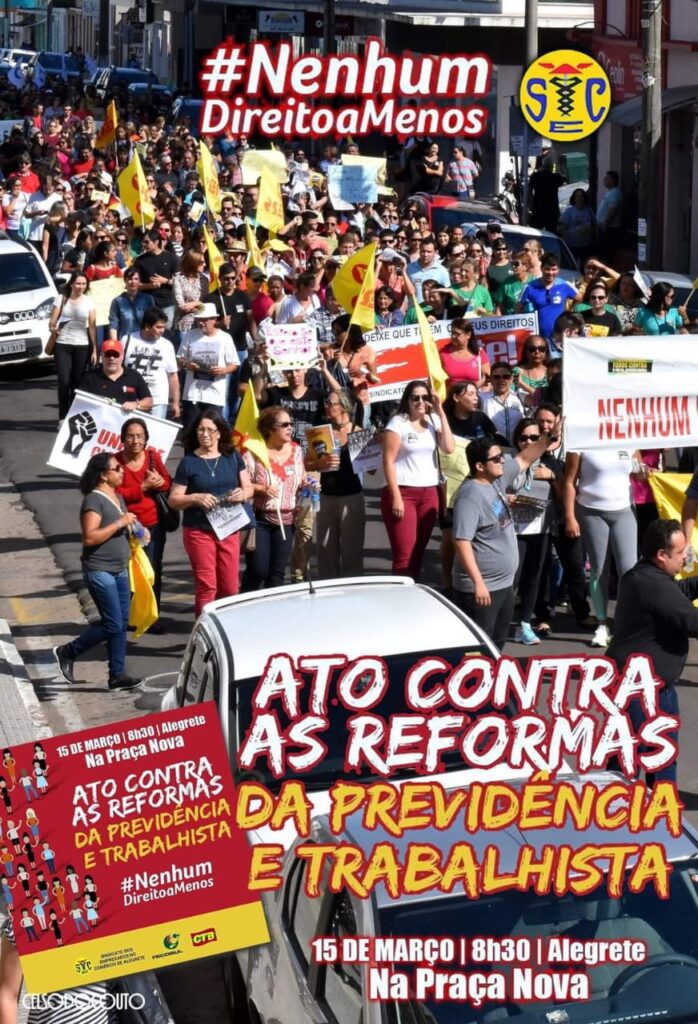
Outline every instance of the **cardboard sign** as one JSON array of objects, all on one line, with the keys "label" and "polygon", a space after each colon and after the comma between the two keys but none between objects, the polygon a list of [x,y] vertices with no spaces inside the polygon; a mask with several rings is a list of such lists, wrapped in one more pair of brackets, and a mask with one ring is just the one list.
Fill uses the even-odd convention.
[{"label": "cardboard sign", "polygon": [[266,332],[267,351],[270,368],[275,370],[296,369],[306,368],[314,364],[318,356],[316,327],[308,323],[278,324],[269,327]]},{"label": "cardboard sign", "polygon": [[[120,405],[78,390],[70,409],[59,431],[48,461],[47,465],[75,476],[81,476],[91,456],[102,451],[118,452],[123,448],[120,435],[124,420],[134,415],[131,411],[125,412]],[[149,437],[148,447],[158,452],[164,462],[168,457],[179,430],[178,424],[151,416],[139,411],[136,415],[147,423]]]},{"label": "cardboard sign", "polygon": [[340,164],[328,166],[328,180],[330,184],[330,196],[338,195],[341,200],[352,205],[359,203],[371,203],[377,201],[378,195],[375,171],[371,168],[360,165],[345,166]]},{"label": "cardboard sign", "polygon": [[104,279],[91,282],[89,296],[95,307],[96,322],[97,326],[104,326],[108,324],[110,307],[113,299],[125,292],[125,283],[123,277],[115,276]]},{"label": "cardboard sign", "polygon": [[227,752],[215,704],[211,701],[190,708],[137,718],[12,748],[3,768],[17,780],[0,806],[5,863],[3,873],[13,880],[11,917],[27,988],[32,993],[46,993],[183,962],[265,942],[269,939],[261,901],[247,888],[251,854],[245,835],[235,825],[235,796]]}]

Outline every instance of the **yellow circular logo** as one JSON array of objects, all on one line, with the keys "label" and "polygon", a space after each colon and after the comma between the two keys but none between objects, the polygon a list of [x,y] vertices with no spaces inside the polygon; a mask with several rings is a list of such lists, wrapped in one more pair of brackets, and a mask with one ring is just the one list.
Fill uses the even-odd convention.
[{"label": "yellow circular logo", "polygon": [[541,56],[529,66],[523,77],[520,88],[520,106],[527,123],[544,138],[559,142],[575,141],[587,137],[599,128],[609,113],[611,102],[611,86],[604,68],[591,57],[574,50],[556,50]]}]

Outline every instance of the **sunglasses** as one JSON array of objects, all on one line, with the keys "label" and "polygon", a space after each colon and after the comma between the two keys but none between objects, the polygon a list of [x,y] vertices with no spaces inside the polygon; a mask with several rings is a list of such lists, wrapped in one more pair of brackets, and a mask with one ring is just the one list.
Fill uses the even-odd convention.
[{"label": "sunglasses", "polygon": [[485,459],[484,462],[492,462],[498,464],[502,463],[505,457],[502,453]]},{"label": "sunglasses", "polygon": [[522,435],[519,441],[526,442],[537,442],[540,438],[540,434],[531,434],[529,435]]},{"label": "sunglasses", "polygon": [[290,421],[283,422],[277,422],[275,425],[276,429],[284,429],[293,427],[293,423]]},{"label": "sunglasses", "polygon": [[544,352],[546,351],[546,347],[544,346],[528,346],[527,351],[530,352]]},{"label": "sunglasses", "polygon": [[510,374],[491,374],[491,380],[510,380],[513,376]]},{"label": "sunglasses", "polygon": [[410,395],[410,401],[414,403],[426,402],[430,400],[428,395]]},{"label": "sunglasses", "polygon": [[602,293],[597,293],[590,296],[591,300],[604,300],[605,302],[606,296],[606,295]]}]

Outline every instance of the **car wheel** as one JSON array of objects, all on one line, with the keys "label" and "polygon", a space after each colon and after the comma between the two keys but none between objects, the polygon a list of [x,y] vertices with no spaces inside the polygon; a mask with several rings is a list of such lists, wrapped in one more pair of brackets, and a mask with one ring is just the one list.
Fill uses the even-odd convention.
[{"label": "car wheel", "polygon": [[230,1024],[252,1024],[245,983],[236,958],[233,954],[223,960],[223,977]]}]

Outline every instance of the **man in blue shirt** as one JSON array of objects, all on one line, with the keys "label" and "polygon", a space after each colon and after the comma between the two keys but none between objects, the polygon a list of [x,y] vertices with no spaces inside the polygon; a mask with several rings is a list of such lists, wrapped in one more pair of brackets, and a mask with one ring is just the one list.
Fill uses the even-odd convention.
[{"label": "man in blue shirt", "polygon": [[545,338],[550,349],[554,325],[559,315],[565,311],[570,303],[581,301],[582,296],[573,285],[558,277],[559,269],[559,258],[553,253],[546,253],[541,260],[541,277],[528,283],[516,306],[516,313],[537,311],[539,333]]},{"label": "man in blue shirt", "polygon": [[450,288],[450,279],[448,271],[438,260],[435,239],[430,235],[426,235],[420,245],[420,253],[419,258],[408,265],[406,271],[415,287],[418,302],[423,302],[423,294],[422,290],[423,282],[428,279],[433,279],[443,288]]},{"label": "man in blue shirt", "polygon": [[126,270],[124,274],[125,292],[113,299],[110,306],[108,326],[109,330],[108,337],[112,340],[125,340],[132,334],[138,334],[145,310],[154,306],[154,300],[152,295],[140,292],[141,277],[137,268],[133,267]]}]

